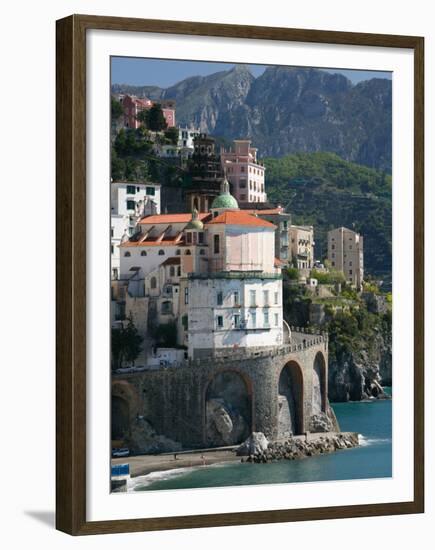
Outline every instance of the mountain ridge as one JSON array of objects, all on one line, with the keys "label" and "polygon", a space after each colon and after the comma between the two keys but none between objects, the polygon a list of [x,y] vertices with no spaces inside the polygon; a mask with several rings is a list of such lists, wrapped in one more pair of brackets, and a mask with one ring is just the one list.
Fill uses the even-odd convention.
[{"label": "mountain ridge", "polygon": [[112,86],[112,93],[127,93],[147,96],[154,100],[174,98],[177,102],[176,119],[178,124],[199,127],[206,133],[227,139],[250,138],[258,149],[260,156],[279,157],[298,152],[314,152],[325,151],[337,154],[346,160],[385,171],[391,173],[391,80],[375,78],[354,84],[344,75],[308,68],[272,66],[255,78],[245,65],[235,65],[232,69],[203,76],[192,76],[166,88],[155,86],[133,86],[116,84]]}]

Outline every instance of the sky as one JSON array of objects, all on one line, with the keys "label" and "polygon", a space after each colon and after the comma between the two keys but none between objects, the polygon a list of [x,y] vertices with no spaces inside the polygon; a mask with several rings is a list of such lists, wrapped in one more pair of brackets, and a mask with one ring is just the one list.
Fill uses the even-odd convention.
[{"label": "sky", "polygon": [[[121,57],[112,57],[112,84],[147,85],[154,85],[165,88],[175,84],[184,79],[193,76],[205,76],[217,72],[231,69],[234,65],[230,63],[203,62],[197,61],[164,60]],[[391,72],[339,69],[323,69],[329,72],[342,74],[348,78],[355,84],[363,80],[367,80],[371,78],[392,78]],[[247,65],[255,77],[263,73],[267,66],[260,65]]]}]

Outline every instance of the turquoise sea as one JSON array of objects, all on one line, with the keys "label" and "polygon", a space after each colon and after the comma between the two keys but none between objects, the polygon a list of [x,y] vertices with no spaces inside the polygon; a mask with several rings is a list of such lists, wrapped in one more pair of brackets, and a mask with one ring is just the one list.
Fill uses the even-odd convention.
[{"label": "turquoise sea", "polygon": [[342,430],[357,432],[361,434],[359,447],[325,455],[294,461],[284,461],[268,464],[228,463],[211,466],[155,473],[135,479],[131,489],[138,491],[152,490],[216,487],[259,484],[307,482],[392,477],[392,400],[373,400],[365,402],[332,403]]}]

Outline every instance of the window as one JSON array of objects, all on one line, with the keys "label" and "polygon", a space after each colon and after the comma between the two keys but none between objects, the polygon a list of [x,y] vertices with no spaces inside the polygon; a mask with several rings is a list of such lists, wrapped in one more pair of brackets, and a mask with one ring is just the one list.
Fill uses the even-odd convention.
[{"label": "window", "polygon": [[217,294],[217,304],[218,306],[222,306],[223,304],[223,295],[222,291],[219,291]]},{"label": "window", "polygon": [[147,252],[145,251],[141,251],[141,256],[147,256]]},{"label": "window", "polygon": [[151,289],[155,289],[157,285],[157,282],[156,277],[152,277],[150,281],[150,285]]},{"label": "window", "polygon": [[274,303],[276,306],[279,302],[279,294],[280,293],[276,292],[274,294]]},{"label": "window", "polygon": [[331,262],[333,267],[334,265],[335,267],[335,262],[334,261]]},{"label": "window", "polygon": [[115,253],[114,252],[114,247],[115,246],[111,245],[111,254]]},{"label": "window", "polygon": [[236,314],[234,315],[233,316],[233,327],[235,328],[239,328],[240,326],[240,315]]},{"label": "window", "polygon": [[331,247],[332,250],[336,249],[335,248],[335,244],[332,244]]},{"label": "window", "polygon": [[215,254],[219,254],[220,250],[220,242],[219,235],[214,235],[214,252]]},{"label": "window", "polygon": [[177,276],[180,277],[181,275],[181,268],[179,265],[177,268]]},{"label": "window", "polygon": [[351,268],[352,264],[352,261],[349,261],[349,265]]},{"label": "window", "polygon": [[268,290],[264,290],[263,293],[263,301],[265,306],[269,305],[269,292]]},{"label": "window", "polygon": [[170,277],[174,277],[175,275],[175,268],[176,267],[172,266],[170,268]]},{"label": "window", "polygon": [[198,235],[198,242],[199,244],[203,244],[204,242],[204,234],[203,232],[199,232]]},{"label": "window", "polygon": [[240,170],[243,174],[245,171],[245,167],[243,166],[242,165]]},{"label": "window", "polygon": [[181,250],[179,249],[176,250],[176,254],[177,256],[181,255]]},{"label": "window", "polygon": [[185,255],[191,255],[191,252],[188,248],[185,253]]},{"label": "window", "polygon": [[256,312],[254,311],[251,315],[251,322],[252,328],[256,328]]},{"label": "window", "polygon": [[223,316],[217,316],[217,327],[219,328],[223,328]]},{"label": "window", "polygon": [[250,305],[251,307],[255,307],[256,305],[256,291],[254,290],[250,290]]},{"label": "window", "polygon": [[127,185],[127,191],[126,189],[127,194],[135,194],[136,190],[135,186],[131,185]]},{"label": "window", "polygon": [[247,184],[246,179],[240,179],[239,183],[239,187],[242,188],[246,188]]},{"label": "window", "polygon": [[115,236],[114,235],[114,229],[115,228],[111,227],[111,237]]},{"label": "window", "polygon": [[187,232],[186,235],[186,242],[187,244],[191,244],[192,242],[192,234],[191,232]]},{"label": "window", "polygon": [[278,327],[279,323],[279,315],[280,314],[276,313],[274,315],[275,326]]},{"label": "window", "polygon": [[182,323],[184,330],[188,331],[188,316],[186,315],[185,314],[182,318]]},{"label": "window", "polygon": [[161,255],[165,255],[165,253],[163,249],[160,249],[158,253],[158,255],[163,256]]},{"label": "window", "polygon": [[127,200],[126,203],[127,210],[134,210],[135,208],[135,201],[133,200]]},{"label": "window", "polygon": [[153,187],[146,187],[146,194],[151,196],[155,196],[155,188]]},{"label": "window", "polygon": [[206,252],[205,249],[201,249],[200,251],[200,255],[205,255]]},{"label": "window", "polygon": [[332,253],[331,256],[333,258],[335,258],[335,253]]},{"label": "window", "polygon": [[172,302],[168,301],[164,301],[161,305],[161,313],[164,314],[171,314],[172,312]]},{"label": "window", "polygon": [[131,255],[132,254],[128,251],[124,253],[124,257],[130,257]]},{"label": "window", "polygon": [[234,305],[237,306],[241,305],[240,304],[240,298],[239,291],[234,291],[233,294]]},{"label": "window", "polygon": [[269,310],[268,312],[267,310],[263,312],[263,315],[264,327],[269,327]]},{"label": "window", "polygon": [[352,270],[349,270],[349,275],[352,275],[353,271],[352,273]]},{"label": "window", "polygon": [[184,303],[185,305],[189,304],[189,289],[187,288],[185,288],[184,293]]}]

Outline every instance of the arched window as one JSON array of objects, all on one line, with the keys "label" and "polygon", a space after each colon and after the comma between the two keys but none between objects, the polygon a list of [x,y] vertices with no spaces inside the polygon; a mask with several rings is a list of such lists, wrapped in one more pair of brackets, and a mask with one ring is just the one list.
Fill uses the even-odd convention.
[{"label": "arched window", "polygon": [[187,251],[186,249],[185,255],[191,255],[191,251],[188,249]]},{"label": "arched window", "polygon": [[181,255],[181,250],[179,249],[176,250],[176,254],[177,256]]},{"label": "arched window", "polygon": [[147,256],[147,252],[144,250],[142,251],[141,252],[141,256]]},{"label": "arched window", "polygon": [[170,276],[173,277],[175,276],[175,268],[176,267],[172,266],[170,268]]},{"label": "arched window", "polygon": [[200,251],[200,255],[205,255],[205,249],[201,249]]},{"label": "arched window", "polygon": [[158,253],[158,255],[165,255],[165,253],[163,249],[160,249]]},{"label": "arched window", "polygon": [[130,257],[131,255],[132,254],[128,251],[127,250],[124,254],[124,257]]},{"label": "arched window", "polygon": [[156,277],[152,277],[150,283],[151,289],[155,289],[157,285],[157,282]]}]

